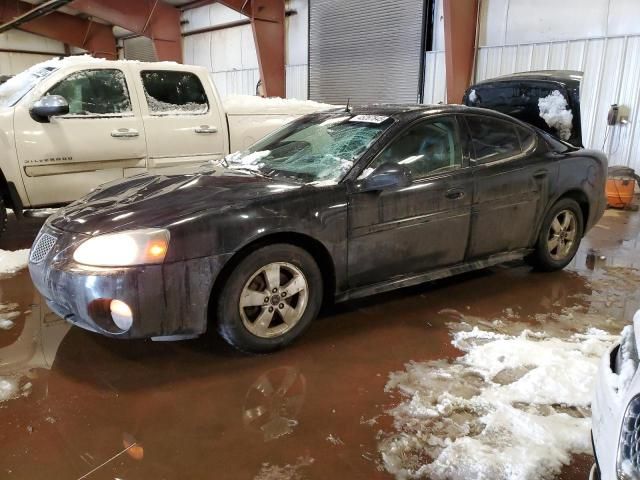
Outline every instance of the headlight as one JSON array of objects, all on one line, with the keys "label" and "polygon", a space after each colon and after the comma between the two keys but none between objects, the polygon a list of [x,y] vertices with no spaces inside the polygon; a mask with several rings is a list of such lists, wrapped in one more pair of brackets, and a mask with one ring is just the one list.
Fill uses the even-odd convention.
[{"label": "headlight", "polygon": [[73,253],[73,259],[80,264],[95,266],[113,267],[149,264],[157,264],[163,262],[168,248],[170,237],[169,231],[161,229],[141,229],[97,236],[84,241]]}]

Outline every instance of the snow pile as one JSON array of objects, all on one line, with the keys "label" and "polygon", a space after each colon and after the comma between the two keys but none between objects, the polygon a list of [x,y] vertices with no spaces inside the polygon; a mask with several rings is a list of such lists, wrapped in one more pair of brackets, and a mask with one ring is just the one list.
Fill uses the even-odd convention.
[{"label": "snow pile", "polygon": [[301,480],[306,477],[301,471],[301,469],[311,466],[314,462],[313,458],[307,455],[307,456],[298,457],[296,463],[292,465],[290,464],[283,466],[272,465],[268,463],[263,463],[261,470],[254,478],[254,480]]},{"label": "snow pile", "polygon": [[386,470],[398,478],[463,479],[494,479],[527,480],[550,478],[569,462],[572,454],[590,452],[588,408],[594,381],[600,359],[617,337],[595,328],[560,339],[525,330],[516,336],[476,329],[454,334],[453,344],[465,352],[464,356],[453,361],[414,362],[407,364],[405,370],[391,374],[386,391],[401,391],[405,400],[390,412],[394,420],[395,432],[382,437],[379,447]]},{"label": "snow pile", "polygon": [[28,263],[29,252],[28,248],[14,251],[0,250],[0,274],[12,274],[26,267]]},{"label": "snow pile", "polygon": [[571,110],[567,110],[567,101],[560,91],[555,90],[546,97],[538,99],[538,104],[540,115],[550,127],[555,128],[560,138],[567,141],[571,136],[573,116]]},{"label": "snow pile", "polygon": [[19,395],[19,390],[18,383],[17,379],[9,377],[0,377],[0,403],[16,397]]},{"label": "snow pile", "polygon": [[0,329],[5,330],[9,330],[14,327],[14,323],[12,320],[5,318],[0,318]]},{"label": "snow pile", "polygon": [[166,115],[185,114],[202,114],[208,111],[208,103],[198,103],[192,102],[179,105],[165,102],[157,99],[145,91],[145,95],[150,112]]},{"label": "snow pile", "polygon": [[338,107],[339,106],[307,100],[272,98],[263,98],[258,96],[244,95],[231,95],[223,99],[223,108],[230,114],[298,114],[300,115],[322,111]]},{"label": "snow pile", "polygon": [[239,167],[245,169],[258,170],[265,164],[260,161],[272,153],[269,149],[262,151],[258,151],[250,153],[244,152],[236,152],[226,156],[224,160],[226,161],[228,168]]},{"label": "snow pile", "polygon": [[32,385],[30,382],[25,383],[21,386],[19,377],[15,376],[0,376],[0,403],[20,397],[27,397],[31,393]]}]

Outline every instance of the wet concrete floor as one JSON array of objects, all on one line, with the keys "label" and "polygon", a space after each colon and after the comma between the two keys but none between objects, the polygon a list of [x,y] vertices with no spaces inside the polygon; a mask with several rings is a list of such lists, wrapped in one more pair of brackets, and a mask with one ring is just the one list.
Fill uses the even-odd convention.
[{"label": "wet concrete floor", "polygon": [[[616,276],[617,269],[640,268],[640,214],[610,210],[589,234],[570,269],[550,274],[534,273],[522,264],[490,269],[334,307],[315,322],[303,338],[287,350],[266,356],[243,356],[215,337],[175,343],[112,340],[69,326],[50,312],[32,287],[27,270],[0,280],[0,304],[18,303],[10,309],[20,311],[12,328],[0,331],[0,391],[13,391],[12,398],[0,403],[0,478],[19,479],[196,479],[381,479],[392,478],[381,467],[377,444],[378,431],[390,428],[390,419],[383,414],[399,400],[383,390],[390,372],[402,369],[406,362],[450,358],[461,355],[450,343],[449,317],[438,312],[452,309],[483,318],[495,318],[508,308],[517,309],[522,317],[544,314],[587,301],[603,301],[616,316],[629,320],[640,304],[637,296],[616,296],[616,283],[605,280]],[[10,232],[0,240],[0,249],[28,248],[43,219],[27,219],[16,228],[11,218]],[[561,479],[586,479],[593,459],[583,454],[561,472]],[[599,295],[591,295],[593,274],[605,279]]]}]

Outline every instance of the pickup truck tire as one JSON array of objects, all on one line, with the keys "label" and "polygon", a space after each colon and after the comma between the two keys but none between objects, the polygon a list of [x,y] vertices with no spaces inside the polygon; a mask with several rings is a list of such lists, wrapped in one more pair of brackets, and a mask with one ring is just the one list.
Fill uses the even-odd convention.
[{"label": "pickup truck tire", "polygon": [[562,198],[551,207],[544,218],[534,250],[531,256],[527,258],[528,262],[538,270],[543,271],[553,271],[562,269],[571,262],[579,247],[584,231],[584,221],[582,211],[579,205],[575,200],[568,198]]},{"label": "pickup truck tire", "polygon": [[8,217],[6,206],[4,201],[1,197],[0,200],[0,236],[5,232],[7,227]]},{"label": "pickup truck tire", "polygon": [[300,335],[316,317],[321,307],[323,296],[323,278],[315,260],[308,252],[296,246],[287,244],[274,244],[257,249],[246,256],[234,269],[225,283],[218,300],[217,311],[217,326],[219,334],[229,343],[240,351],[251,353],[267,353],[285,347]]}]

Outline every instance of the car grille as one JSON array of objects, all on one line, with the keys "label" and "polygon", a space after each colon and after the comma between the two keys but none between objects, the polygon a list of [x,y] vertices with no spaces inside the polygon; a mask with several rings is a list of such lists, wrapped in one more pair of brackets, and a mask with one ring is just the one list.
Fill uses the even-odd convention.
[{"label": "car grille", "polygon": [[36,241],[33,246],[30,253],[29,261],[35,264],[39,263],[44,260],[55,244],[58,238],[44,232]]},{"label": "car grille", "polygon": [[634,479],[640,477],[640,396],[635,396],[629,403],[626,410],[620,435],[618,455],[618,474],[620,479]]}]

